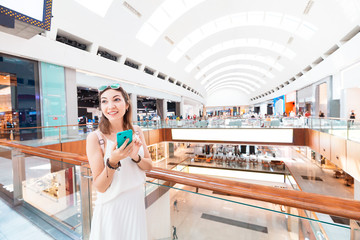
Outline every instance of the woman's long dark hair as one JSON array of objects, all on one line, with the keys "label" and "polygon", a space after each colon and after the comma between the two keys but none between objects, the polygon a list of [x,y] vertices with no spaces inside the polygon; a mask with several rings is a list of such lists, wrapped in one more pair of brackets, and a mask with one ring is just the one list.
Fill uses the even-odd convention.
[{"label": "woman's long dark hair", "polygon": [[[134,131],[134,129],[132,123],[132,105],[129,96],[125,90],[121,87],[117,88],[119,89],[112,89],[118,91],[122,94],[126,104],[128,104],[128,107],[123,117],[123,129],[126,130],[130,129]],[[100,131],[104,134],[110,134],[110,122],[102,112],[101,118],[99,123],[99,127]],[[103,93],[112,88],[106,88],[106,89],[100,92],[99,93],[99,105],[101,111],[101,97]]]}]

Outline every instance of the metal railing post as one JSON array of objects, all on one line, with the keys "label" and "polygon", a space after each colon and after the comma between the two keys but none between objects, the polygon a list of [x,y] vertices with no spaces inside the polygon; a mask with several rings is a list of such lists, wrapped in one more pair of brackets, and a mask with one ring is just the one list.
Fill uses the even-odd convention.
[{"label": "metal railing post", "polygon": [[85,166],[81,165],[80,167],[81,177],[80,181],[81,185],[80,186],[81,203],[81,207],[82,229],[82,239],[86,240],[89,239],[90,235],[91,228],[92,208],[92,177],[89,168]]},{"label": "metal railing post", "polygon": [[12,161],[13,179],[13,200],[14,205],[20,205],[23,199],[22,182],[26,179],[25,170],[25,154],[23,153],[18,149],[12,149],[11,153],[12,157]]},{"label": "metal railing post", "polygon": [[355,220],[350,219],[350,226],[351,230],[350,235],[350,240],[353,240],[360,239],[360,227]]}]

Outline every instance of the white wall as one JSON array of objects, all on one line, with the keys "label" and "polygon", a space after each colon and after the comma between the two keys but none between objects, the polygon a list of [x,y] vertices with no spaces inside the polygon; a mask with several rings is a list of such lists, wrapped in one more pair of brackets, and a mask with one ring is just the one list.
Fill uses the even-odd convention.
[{"label": "white wall", "polygon": [[268,103],[267,102],[265,103],[260,104],[260,112],[261,116],[265,116],[263,115],[267,114],[267,107]]},{"label": "white wall", "polygon": [[358,120],[360,117],[360,88],[347,88],[349,89],[344,89],[342,93],[341,104],[341,117],[344,118],[349,118],[349,117],[351,110],[355,110],[354,111]]},{"label": "white wall", "polygon": [[206,107],[221,106],[234,106],[245,105],[249,105],[249,100],[248,95],[245,94],[241,91],[240,91],[233,89],[222,89],[217,91],[216,91],[208,97],[206,104]]}]

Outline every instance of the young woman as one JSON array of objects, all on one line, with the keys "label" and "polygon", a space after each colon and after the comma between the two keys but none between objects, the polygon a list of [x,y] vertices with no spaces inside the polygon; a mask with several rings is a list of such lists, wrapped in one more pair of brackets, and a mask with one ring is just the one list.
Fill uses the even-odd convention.
[{"label": "young woman", "polygon": [[[93,177],[93,186],[97,191],[97,198],[92,219],[90,239],[134,239],[138,240],[147,239],[146,220],[144,197],[145,170],[150,170],[152,167],[152,161],[146,145],[143,133],[140,127],[131,125],[131,103],[128,95],[118,83],[110,86],[103,86],[99,88],[99,97],[100,107],[102,114],[99,125],[99,131],[88,134],[86,149]],[[132,142],[127,146],[128,139],[117,149],[116,133],[132,128],[134,134]]]}]

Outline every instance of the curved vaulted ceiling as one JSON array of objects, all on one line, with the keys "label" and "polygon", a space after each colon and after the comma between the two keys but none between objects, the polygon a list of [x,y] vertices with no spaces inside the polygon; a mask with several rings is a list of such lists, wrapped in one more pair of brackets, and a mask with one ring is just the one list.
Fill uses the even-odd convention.
[{"label": "curved vaulted ceiling", "polygon": [[173,0],[158,1],[158,5],[150,8],[142,7],[141,0],[127,1],[139,9],[143,15],[143,21],[136,30],[136,38],[143,43],[161,55],[164,65],[189,86],[198,86],[200,92],[205,93],[209,96],[217,90],[227,88],[236,89],[243,94],[247,94],[250,98],[255,95],[270,90],[300,73],[306,68],[313,67],[313,62],[334,46],[341,46],[340,40],[360,23],[360,0],[299,0],[295,1],[283,0]]}]

